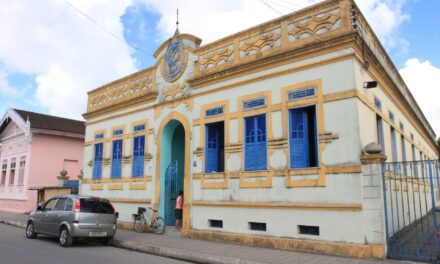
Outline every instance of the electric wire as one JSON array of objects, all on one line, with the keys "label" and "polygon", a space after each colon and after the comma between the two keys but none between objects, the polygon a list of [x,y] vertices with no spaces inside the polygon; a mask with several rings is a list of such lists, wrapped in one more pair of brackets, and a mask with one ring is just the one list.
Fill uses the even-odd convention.
[{"label": "electric wire", "polygon": [[153,54],[145,51],[129,43],[122,39],[112,32],[100,24],[94,19],[90,16],[81,10],[76,7],[67,0],[64,0],[65,3],[73,10],[77,12],[99,27],[102,30],[114,38],[129,46],[134,49],[147,55],[154,56]]}]

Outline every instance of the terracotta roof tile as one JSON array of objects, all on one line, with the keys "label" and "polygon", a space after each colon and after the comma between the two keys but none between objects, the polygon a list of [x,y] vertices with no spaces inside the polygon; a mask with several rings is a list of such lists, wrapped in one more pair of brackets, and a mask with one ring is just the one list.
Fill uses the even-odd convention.
[{"label": "terracotta roof tile", "polygon": [[41,129],[53,131],[58,131],[71,133],[85,135],[85,123],[82,121],[70,119],[54,116],[48,115],[16,109],[13,109],[26,121],[28,117],[31,125],[31,129]]}]

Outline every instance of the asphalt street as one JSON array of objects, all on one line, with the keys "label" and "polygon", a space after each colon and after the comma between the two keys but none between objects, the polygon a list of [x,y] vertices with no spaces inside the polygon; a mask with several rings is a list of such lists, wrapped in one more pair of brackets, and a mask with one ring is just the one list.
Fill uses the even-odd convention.
[{"label": "asphalt street", "polygon": [[166,264],[189,263],[181,261],[156,256],[107,246],[103,246],[98,243],[89,241],[80,241],[67,248],[60,247],[57,239],[40,235],[35,239],[26,239],[24,229],[2,224],[0,224],[0,264],[31,264],[43,264],[58,263],[72,264],[79,263],[110,264],[114,263],[133,264],[139,263],[146,264]]}]

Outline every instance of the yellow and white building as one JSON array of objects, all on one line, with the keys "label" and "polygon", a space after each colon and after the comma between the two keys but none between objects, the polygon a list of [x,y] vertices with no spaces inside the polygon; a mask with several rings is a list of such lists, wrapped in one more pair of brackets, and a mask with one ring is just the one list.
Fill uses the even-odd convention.
[{"label": "yellow and white building", "polygon": [[[198,37],[177,32],[154,52],[157,63],[151,67],[88,92],[84,173],[79,193],[109,198],[120,213],[120,223],[130,223],[139,206],[155,207],[170,225],[174,220],[174,199],[179,190],[184,190],[183,236],[222,240],[287,249],[294,248],[361,257],[383,257],[385,250],[383,223],[381,213],[365,194],[370,192],[373,197],[378,190],[365,183],[364,146],[371,142],[380,142],[389,160],[438,158],[435,142],[435,134],[381,44],[352,0],[329,0],[204,45]],[[366,89],[363,84],[377,80],[377,88]],[[392,143],[392,133],[399,136],[398,144]]]}]

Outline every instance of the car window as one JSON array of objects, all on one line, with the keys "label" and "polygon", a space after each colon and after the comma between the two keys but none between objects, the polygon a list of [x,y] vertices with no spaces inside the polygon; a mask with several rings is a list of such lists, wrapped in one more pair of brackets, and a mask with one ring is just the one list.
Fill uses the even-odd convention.
[{"label": "car window", "polygon": [[58,211],[64,211],[64,210],[66,203],[66,198],[59,198],[53,210]]},{"label": "car window", "polygon": [[52,199],[48,201],[45,205],[43,209],[43,211],[48,211],[52,210],[57,200],[58,199]]},{"label": "car window", "polygon": [[67,198],[66,201],[65,211],[72,211],[73,207],[73,201],[71,199]]},{"label": "car window", "polygon": [[86,213],[94,213],[109,214],[113,214],[114,210],[112,206],[108,200],[96,198],[81,198],[80,201],[80,211]]}]

